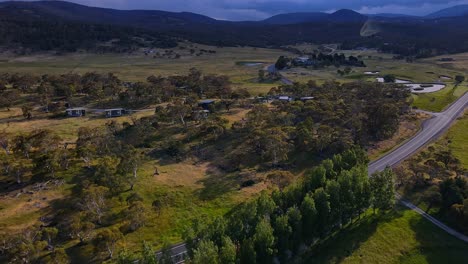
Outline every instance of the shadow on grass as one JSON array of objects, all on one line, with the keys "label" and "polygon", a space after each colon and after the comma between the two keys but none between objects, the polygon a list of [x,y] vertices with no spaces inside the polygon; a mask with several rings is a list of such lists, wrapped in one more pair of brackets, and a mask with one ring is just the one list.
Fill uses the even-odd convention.
[{"label": "shadow on grass", "polygon": [[400,258],[399,263],[428,263],[432,264],[459,263],[467,263],[468,259],[468,244],[450,235],[427,220],[421,217],[417,217],[412,219],[410,223],[412,229],[415,233],[416,239],[419,244],[417,248],[409,252]]},{"label": "shadow on grass", "polygon": [[196,183],[200,183],[204,186],[202,189],[198,190],[196,194],[198,195],[201,200],[211,200],[219,197],[223,195],[236,189],[240,185],[239,178],[236,173],[221,173],[217,172],[214,168],[208,170],[205,178]]},{"label": "shadow on grass", "polygon": [[322,242],[312,247],[307,255],[303,258],[302,263],[341,263],[346,258],[352,255],[355,251],[359,249],[363,243],[367,241],[376,231],[378,226],[383,223],[390,222],[396,218],[401,217],[402,212],[398,210],[395,210],[384,214],[375,214],[369,213],[359,220],[348,225],[347,227],[343,228]]}]

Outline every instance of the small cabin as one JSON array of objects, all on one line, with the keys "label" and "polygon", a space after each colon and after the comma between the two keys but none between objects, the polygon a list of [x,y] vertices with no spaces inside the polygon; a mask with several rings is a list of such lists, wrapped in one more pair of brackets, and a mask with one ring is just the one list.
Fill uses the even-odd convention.
[{"label": "small cabin", "polygon": [[293,101],[293,98],[289,96],[280,96],[279,95],[278,100],[284,102],[289,102]]},{"label": "small cabin", "polygon": [[66,109],[66,113],[68,117],[81,117],[86,115],[86,109],[84,108],[68,108],[70,109]]},{"label": "small cabin", "polygon": [[117,108],[113,109],[107,109],[104,111],[107,118],[120,117],[126,114],[126,110],[122,108]]},{"label": "small cabin", "polygon": [[302,97],[301,96],[300,101],[306,102],[314,99],[314,97],[309,96],[307,97]]},{"label": "small cabin", "polygon": [[203,100],[198,103],[198,106],[204,109],[205,110],[210,110],[210,105],[213,105],[215,102],[215,100],[207,99],[209,100]]}]

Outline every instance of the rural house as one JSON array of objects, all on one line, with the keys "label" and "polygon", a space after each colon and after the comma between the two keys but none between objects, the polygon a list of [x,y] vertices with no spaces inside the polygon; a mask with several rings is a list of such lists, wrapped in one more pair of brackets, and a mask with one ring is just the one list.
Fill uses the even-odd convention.
[{"label": "rural house", "polygon": [[107,109],[104,111],[107,118],[118,117],[122,116],[126,114],[126,110],[122,108],[116,108],[114,109]]},{"label": "rural house", "polygon": [[81,117],[86,115],[86,109],[84,108],[68,108],[70,109],[66,109],[66,113],[68,117]]}]

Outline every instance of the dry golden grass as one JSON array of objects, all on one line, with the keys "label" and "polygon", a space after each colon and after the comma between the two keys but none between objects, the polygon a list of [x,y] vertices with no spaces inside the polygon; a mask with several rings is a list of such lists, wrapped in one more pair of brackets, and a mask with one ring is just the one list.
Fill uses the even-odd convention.
[{"label": "dry golden grass", "polygon": [[12,108],[11,111],[0,111],[0,131],[6,131],[7,133],[14,134],[30,132],[37,129],[47,129],[52,131],[63,138],[65,140],[75,140],[77,136],[77,132],[80,127],[88,127],[93,128],[103,126],[112,119],[119,123],[130,122],[132,117],[139,118],[152,115],[154,113],[151,109],[144,112],[139,112],[131,115],[110,119],[102,117],[96,117],[90,116],[75,118],[62,118],[50,119],[47,115],[38,113],[33,113],[33,120],[27,120],[23,117],[19,108]]},{"label": "dry golden grass", "polygon": [[21,193],[19,190],[9,192],[3,195],[0,200],[0,234],[15,234],[22,231],[27,228],[37,224],[40,222],[40,217],[47,214],[52,210],[51,205],[57,201],[62,199],[68,195],[68,191],[65,186],[60,186],[58,187],[50,187],[50,189],[45,189],[31,192],[31,187],[23,188]]}]

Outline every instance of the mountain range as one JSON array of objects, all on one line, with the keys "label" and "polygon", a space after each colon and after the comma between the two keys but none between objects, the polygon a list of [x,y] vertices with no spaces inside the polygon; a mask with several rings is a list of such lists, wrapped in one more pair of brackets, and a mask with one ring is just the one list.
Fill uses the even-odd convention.
[{"label": "mountain range", "polygon": [[[72,51],[78,48],[92,49],[98,43],[118,39],[117,45],[126,47],[118,51],[125,51],[137,45],[174,46],[178,41],[187,40],[199,43],[222,46],[233,46],[244,45],[268,47],[276,47],[300,42],[327,43],[340,43],[347,48],[367,46],[405,55],[424,56],[468,50],[468,16],[464,16],[468,11],[468,6],[459,6],[442,10],[424,17],[393,14],[366,15],[350,10],[343,9],[332,13],[322,13],[318,12],[282,14],[260,21],[235,22],[220,20],[189,12],[171,12],[151,10],[120,10],[92,7],[61,1],[37,1],[31,2],[11,1],[0,3],[0,45],[11,47],[24,47],[34,50],[61,49]],[[363,29],[371,28],[370,33],[363,34]]]}]

